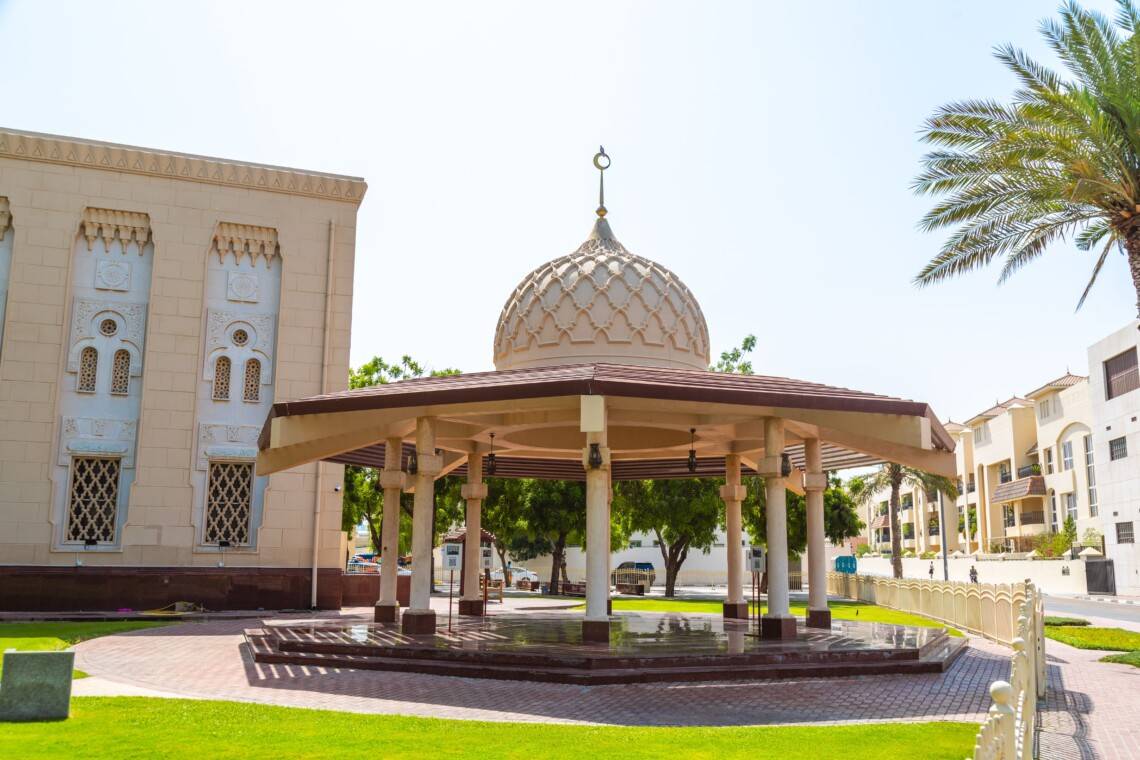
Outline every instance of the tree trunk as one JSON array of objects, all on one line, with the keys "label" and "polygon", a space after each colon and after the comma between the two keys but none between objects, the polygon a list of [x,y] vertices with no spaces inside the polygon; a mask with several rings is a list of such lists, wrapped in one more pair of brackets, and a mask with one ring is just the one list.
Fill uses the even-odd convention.
[{"label": "tree trunk", "polygon": [[903,575],[901,534],[899,519],[900,493],[902,478],[902,469],[900,465],[888,464],[891,489],[889,508],[890,516],[890,526],[892,553],[892,569],[894,578],[901,579]]},{"label": "tree trunk", "polygon": [[1125,238],[1124,245],[1127,253],[1128,263],[1134,287],[1137,297],[1137,307],[1138,317],[1140,317],[1140,228],[1133,227]]},{"label": "tree trunk", "polygon": [[565,535],[561,535],[555,543],[551,553],[552,557],[552,563],[549,587],[549,593],[552,595],[558,595],[560,587],[559,582],[562,568],[565,542]]},{"label": "tree trunk", "polygon": [[496,543],[495,550],[499,557],[504,579],[504,585],[508,588],[511,584],[511,573],[508,567],[506,556],[506,548]]}]

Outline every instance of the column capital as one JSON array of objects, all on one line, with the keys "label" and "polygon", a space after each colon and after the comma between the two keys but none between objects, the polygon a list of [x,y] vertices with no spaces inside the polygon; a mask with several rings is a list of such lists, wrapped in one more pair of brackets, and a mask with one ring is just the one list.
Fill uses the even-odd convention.
[{"label": "column capital", "polygon": [[826,490],[828,484],[826,474],[821,472],[813,473],[809,472],[804,474],[804,487],[805,491],[821,491]]},{"label": "column capital", "polygon": [[461,485],[461,495],[464,500],[482,500],[486,499],[488,492],[488,488],[486,484],[482,483],[469,483]]},{"label": "column capital", "polygon": [[417,452],[417,475],[422,476],[435,477],[443,470],[443,458],[440,454]]},{"label": "column capital", "polygon": [[727,484],[720,487],[719,495],[724,502],[741,502],[746,498],[747,490],[746,486],[736,485],[731,485]]},{"label": "column capital", "polygon": [[406,490],[407,484],[407,477],[405,472],[398,470],[381,470],[379,473],[379,484],[383,490],[392,489]]},{"label": "column capital", "polygon": [[779,477],[783,477],[782,472],[782,459],[780,455],[766,456],[762,457],[757,460],[757,474],[762,477],[768,478]]}]

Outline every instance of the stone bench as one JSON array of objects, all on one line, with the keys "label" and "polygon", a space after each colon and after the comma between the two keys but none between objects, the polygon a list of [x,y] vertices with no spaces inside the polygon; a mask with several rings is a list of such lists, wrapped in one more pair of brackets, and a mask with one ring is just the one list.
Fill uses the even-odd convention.
[{"label": "stone bench", "polygon": [[24,652],[9,650],[3,654],[3,671],[0,680],[0,722],[60,720],[69,718],[69,712],[74,662],[74,652]]}]

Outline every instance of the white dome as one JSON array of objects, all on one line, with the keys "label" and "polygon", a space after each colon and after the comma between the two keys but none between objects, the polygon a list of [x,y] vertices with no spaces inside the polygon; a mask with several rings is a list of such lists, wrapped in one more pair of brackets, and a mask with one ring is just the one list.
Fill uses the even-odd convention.
[{"label": "white dome", "polygon": [[606,219],[599,218],[589,239],[573,253],[543,265],[524,278],[507,301],[500,316],[495,336],[494,361],[496,369],[550,366],[598,361],[705,370],[709,365],[709,341],[706,321],[694,296],[675,274],[653,261],[631,254],[614,238]]}]

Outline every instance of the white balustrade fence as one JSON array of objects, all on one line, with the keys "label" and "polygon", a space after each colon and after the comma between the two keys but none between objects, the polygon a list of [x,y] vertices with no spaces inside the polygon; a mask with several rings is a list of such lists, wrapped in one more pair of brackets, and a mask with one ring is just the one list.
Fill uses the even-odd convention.
[{"label": "white balustrade fence", "polygon": [[1030,580],[1023,584],[1001,585],[906,579],[897,579],[836,573],[828,573],[828,593],[926,616],[1012,647],[1009,681],[996,681],[989,687],[993,705],[977,736],[973,760],[1030,760],[1036,756],[1035,737],[1038,699],[1045,697],[1046,681],[1043,596]]}]

